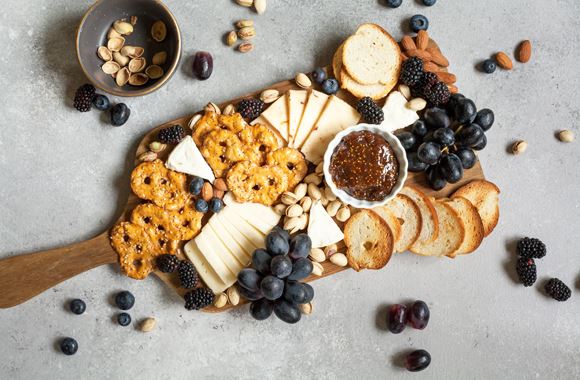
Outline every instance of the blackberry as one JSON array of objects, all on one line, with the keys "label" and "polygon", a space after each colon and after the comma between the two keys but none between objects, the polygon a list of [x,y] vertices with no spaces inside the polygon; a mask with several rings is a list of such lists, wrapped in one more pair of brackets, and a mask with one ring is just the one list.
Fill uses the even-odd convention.
[{"label": "blackberry", "polygon": [[244,119],[252,120],[258,117],[262,112],[265,104],[261,100],[252,98],[248,98],[241,100],[237,106],[237,111],[241,114]]},{"label": "blackberry", "polygon": [[178,268],[177,268],[181,286],[187,289],[195,288],[199,282],[199,277],[197,272],[193,264],[189,261],[182,261],[178,264]]},{"label": "blackberry", "polygon": [[525,237],[518,242],[516,250],[518,255],[523,258],[537,258],[535,259],[543,258],[546,254],[546,247],[544,243],[538,239]]},{"label": "blackberry", "polygon": [[159,256],[158,256],[156,260],[157,266],[161,272],[166,273],[171,273],[175,272],[178,268],[179,264],[179,259],[174,255],[168,254],[164,254]]},{"label": "blackberry", "polygon": [[516,270],[521,283],[526,287],[532,286],[535,282],[537,278],[537,274],[535,262],[532,258],[519,258],[517,262]]},{"label": "blackberry", "polygon": [[569,287],[565,285],[562,281],[557,278],[551,278],[545,286],[545,291],[554,299],[561,302],[565,301],[569,299],[571,295],[571,291]]},{"label": "blackberry", "polygon": [[363,97],[357,104],[357,110],[362,116],[364,121],[370,124],[380,124],[384,119],[384,114],[382,109],[369,97]]},{"label": "blackberry", "polygon": [[199,288],[185,294],[184,298],[185,300],[185,308],[188,310],[198,310],[206,307],[213,304],[215,296],[211,290],[207,288]]},{"label": "blackberry", "polygon": [[424,73],[424,67],[423,62],[420,58],[416,57],[411,57],[403,62],[402,68],[400,76],[400,81],[405,84],[412,87],[417,85],[421,79]]},{"label": "blackberry", "polygon": [[84,84],[77,89],[75,93],[74,100],[73,104],[76,109],[81,112],[87,112],[91,110],[92,105],[92,101],[95,94],[95,87],[90,84]]},{"label": "blackberry", "polygon": [[426,89],[425,96],[426,100],[433,105],[438,106],[442,106],[448,103],[450,99],[451,94],[446,84],[442,82],[439,82],[431,86]]},{"label": "blackberry", "polygon": [[167,128],[162,129],[158,134],[158,138],[160,142],[167,144],[177,144],[184,138],[185,134],[183,128],[179,125],[174,125]]},{"label": "blackberry", "polygon": [[437,75],[431,72],[425,72],[424,74],[415,86],[411,88],[413,97],[419,97],[423,98],[430,87],[439,82]]}]

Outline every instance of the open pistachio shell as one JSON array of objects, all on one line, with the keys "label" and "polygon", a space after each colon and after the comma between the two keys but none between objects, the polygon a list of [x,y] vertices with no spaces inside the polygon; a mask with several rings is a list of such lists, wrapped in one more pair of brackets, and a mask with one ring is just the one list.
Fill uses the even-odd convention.
[{"label": "open pistachio shell", "polygon": [[123,47],[121,50],[121,54],[131,58],[137,58],[142,56],[144,52],[144,48],[136,46],[132,46],[128,45]]},{"label": "open pistachio shell", "polygon": [[108,32],[107,37],[109,39],[116,37],[122,37],[122,35],[117,32],[113,27],[111,27]]},{"label": "open pistachio shell", "polygon": [[162,77],[164,73],[163,69],[160,66],[156,65],[150,65],[145,71],[149,78],[153,79],[157,79]]},{"label": "open pistachio shell", "polygon": [[106,61],[111,61],[112,59],[112,54],[110,50],[106,47],[104,46],[100,46],[97,51],[98,56],[103,60]]},{"label": "open pistachio shell", "polygon": [[162,51],[154,54],[152,58],[152,64],[157,65],[164,65],[167,59],[167,53],[166,51]]},{"label": "open pistachio shell", "polygon": [[115,79],[118,86],[124,86],[129,80],[130,74],[129,70],[125,67],[118,71]]},{"label": "open pistachio shell", "polygon": [[161,42],[166,38],[167,30],[166,26],[162,21],[158,20],[152,26],[151,31],[151,35],[154,40],[158,42]]},{"label": "open pistachio shell", "polygon": [[130,58],[126,56],[119,52],[113,52],[113,60],[118,63],[121,67],[126,67],[130,60]]},{"label": "open pistachio shell", "polygon": [[144,70],[146,66],[146,62],[145,58],[141,57],[137,58],[132,58],[127,67],[131,73],[138,73]]},{"label": "open pistachio shell", "polygon": [[110,39],[109,39],[107,43],[107,47],[110,51],[114,52],[118,52],[122,49],[125,42],[125,39],[122,37],[114,37]]},{"label": "open pistachio shell", "polygon": [[118,20],[114,22],[113,27],[116,32],[122,35],[130,35],[133,31],[133,25],[123,20]]},{"label": "open pistachio shell", "polygon": [[116,62],[112,61],[109,61],[102,65],[102,70],[107,74],[113,74],[117,72],[121,69],[120,65]]},{"label": "open pistachio shell", "polygon": [[129,84],[135,86],[141,86],[145,84],[146,84],[149,79],[150,78],[146,75],[142,73],[135,73],[137,74],[132,74],[129,78]]}]

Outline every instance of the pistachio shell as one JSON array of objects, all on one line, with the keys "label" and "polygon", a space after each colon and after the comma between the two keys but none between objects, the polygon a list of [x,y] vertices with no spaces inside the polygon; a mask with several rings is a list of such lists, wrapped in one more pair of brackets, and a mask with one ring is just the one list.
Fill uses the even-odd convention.
[{"label": "pistachio shell", "polygon": [[118,33],[122,35],[130,35],[133,31],[133,26],[132,24],[122,20],[118,20],[113,23],[113,29]]},{"label": "pistachio shell", "polygon": [[167,53],[166,51],[162,51],[154,54],[152,58],[152,64],[155,65],[164,65],[167,59]]},{"label": "pistachio shell", "polygon": [[124,86],[129,80],[130,75],[131,75],[129,71],[126,67],[124,67],[116,73],[116,84],[119,86]]},{"label": "pistachio shell", "polygon": [[161,42],[166,38],[167,30],[166,26],[162,21],[158,20],[152,26],[151,31],[151,35],[154,40],[158,42]]},{"label": "pistachio shell", "polygon": [[114,52],[118,52],[122,49],[125,42],[125,39],[122,37],[114,37],[110,39],[109,39],[107,43],[107,47],[110,51]]},{"label": "pistachio shell", "polygon": [[121,67],[126,67],[130,60],[130,58],[126,56],[119,52],[113,52],[113,60],[118,63]]},{"label": "pistachio shell", "polygon": [[122,35],[118,33],[115,29],[111,27],[107,35],[107,38],[110,39],[114,38],[115,37],[122,37]]},{"label": "pistachio shell", "polygon": [[150,66],[146,68],[145,73],[147,74],[150,79],[157,79],[163,76],[164,72],[162,68],[160,66],[156,65],[150,65]]},{"label": "pistachio shell", "polygon": [[138,73],[144,70],[146,66],[146,62],[145,58],[141,57],[139,58],[134,58],[130,60],[127,67],[131,73]]},{"label": "pistachio shell", "polygon": [[121,50],[121,54],[131,58],[138,58],[142,56],[144,52],[144,48],[137,46],[132,46],[128,45],[123,47]]},{"label": "pistachio shell", "polygon": [[117,72],[121,69],[120,65],[116,62],[112,61],[107,61],[109,62],[105,62],[102,66],[102,70],[107,74],[113,74]]},{"label": "pistachio shell", "polygon": [[110,50],[106,47],[104,46],[100,46],[97,51],[98,56],[103,60],[106,61],[111,61],[112,59],[112,54]]},{"label": "pistachio shell", "polygon": [[137,16],[131,16],[130,21],[131,25],[133,25],[133,26],[137,24],[138,18]]},{"label": "pistachio shell", "polygon": [[142,73],[131,74],[128,81],[130,85],[136,86],[140,86],[146,84],[149,79],[150,78],[146,75]]}]

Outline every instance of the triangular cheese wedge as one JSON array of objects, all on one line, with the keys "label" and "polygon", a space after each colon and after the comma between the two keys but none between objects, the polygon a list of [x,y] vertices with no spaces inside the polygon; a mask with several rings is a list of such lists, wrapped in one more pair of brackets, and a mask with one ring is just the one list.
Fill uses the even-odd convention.
[{"label": "triangular cheese wedge", "polygon": [[321,92],[312,89],[308,98],[297,133],[296,134],[293,145],[295,148],[300,149],[308,137],[315,124],[322,114],[324,108],[329,98],[329,96]]},{"label": "triangular cheese wedge", "polygon": [[314,128],[301,149],[306,158],[312,163],[317,164],[321,162],[327,147],[329,143],[337,133],[349,127],[357,124],[360,119],[360,114],[354,108],[344,101],[335,96],[331,96],[328,101],[321,116],[315,124]]},{"label": "triangular cheese wedge", "polygon": [[261,115],[280,135],[287,143],[289,139],[288,132],[288,120],[287,99],[287,95],[285,94],[268,107]]},{"label": "triangular cheese wedge", "polygon": [[312,248],[318,248],[325,247],[338,242],[344,239],[344,235],[340,228],[329,215],[320,201],[316,201],[311,207],[307,232],[312,241]]},{"label": "triangular cheese wedge", "polygon": [[216,179],[212,170],[203,157],[193,140],[191,136],[188,135],[176,146],[170,154],[165,164],[168,169],[187,174],[197,176],[212,182]]},{"label": "triangular cheese wedge", "polygon": [[287,94],[287,98],[289,117],[289,124],[288,128],[289,132],[288,145],[292,147],[294,146],[294,142],[304,110],[308,95],[308,92],[304,90],[289,90]]},{"label": "triangular cheese wedge", "polygon": [[390,132],[409,126],[419,119],[417,112],[406,107],[407,100],[399,91],[394,91],[389,94],[383,107],[384,116],[384,120],[381,124],[380,127]]}]

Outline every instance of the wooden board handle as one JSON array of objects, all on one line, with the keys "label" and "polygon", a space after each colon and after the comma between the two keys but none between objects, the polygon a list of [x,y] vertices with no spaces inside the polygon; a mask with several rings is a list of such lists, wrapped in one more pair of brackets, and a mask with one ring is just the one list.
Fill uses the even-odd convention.
[{"label": "wooden board handle", "polygon": [[24,302],[50,288],[76,275],[101,265],[117,262],[117,256],[109,244],[108,231],[92,239],[60,248],[7,258],[0,261],[0,308],[7,308],[15,306]]}]

